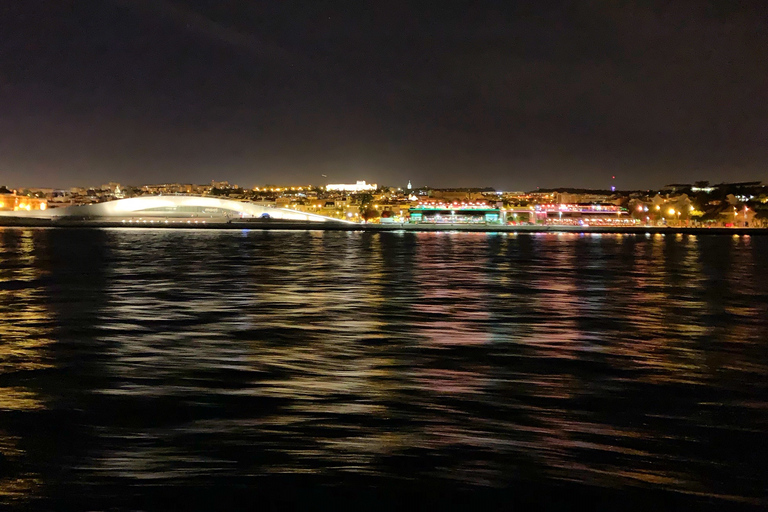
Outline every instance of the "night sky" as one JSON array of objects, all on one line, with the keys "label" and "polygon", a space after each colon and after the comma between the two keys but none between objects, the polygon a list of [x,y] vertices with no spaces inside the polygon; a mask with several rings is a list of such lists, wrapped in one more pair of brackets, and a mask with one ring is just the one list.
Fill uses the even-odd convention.
[{"label": "night sky", "polygon": [[248,187],[258,184],[325,183],[363,179],[388,185],[485,186],[517,191],[556,186],[587,187],[652,188],[675,182],[768,180],[768,2],[649,1],[499,2],[316,1],[154,0],[0,1],[0,183],[15,187],[95,185],[111,181],[129,184],[226,180]]}]

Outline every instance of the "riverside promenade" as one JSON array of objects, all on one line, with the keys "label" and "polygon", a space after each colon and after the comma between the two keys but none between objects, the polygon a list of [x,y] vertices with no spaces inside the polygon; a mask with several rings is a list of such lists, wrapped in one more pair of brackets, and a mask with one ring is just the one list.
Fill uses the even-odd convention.
[{"label": "riverside promenade", "polygon": [[768,228],[734,227],[638,226],[579,226],[557,225],[522,225],[423,223],[353,224],[337,222],[320,222],[292,221],[269,219],[243,219],[231,220],[212,218],[154,220],[146,219],[117,220],[113,219],[61,219],[57,220],[34,218],[0,217],[0,227],[80,228],[102,228],[215,229],[300,230],[351,231],[384,232],[447,232],[530,233],[599,233],[650,234],[737,235],[768,235]]}]

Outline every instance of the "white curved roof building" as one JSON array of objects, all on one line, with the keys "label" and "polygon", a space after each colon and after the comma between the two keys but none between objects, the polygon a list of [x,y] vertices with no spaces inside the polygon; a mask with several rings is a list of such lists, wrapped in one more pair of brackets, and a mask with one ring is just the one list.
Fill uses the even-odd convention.
[{"label": "white curved roof building", "polygon": [[115,219],[158,218],[215,218],[220,219],[243,218],[268,218],[282,220],[325,222],[348,222],[320,215],[283,208],[276,208],[257,205],[252,203],[212,197],[196,196],[172,195],[168,196],[144,196],[101,203],[60,208],[51,208],[44,210],[10,212],[0,212],[3,216],[27,217],[56,219],[60,218],[87,219],[110,218]]}]

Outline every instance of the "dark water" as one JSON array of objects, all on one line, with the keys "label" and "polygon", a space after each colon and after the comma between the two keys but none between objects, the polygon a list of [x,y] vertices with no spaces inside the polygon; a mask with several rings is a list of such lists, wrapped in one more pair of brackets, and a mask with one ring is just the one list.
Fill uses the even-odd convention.
[{"label": "dark water", "polygon": [[454,505],[532,505],[554,508],[646,505],[675,508],[765,507],[768,447],[768,237],[405,233],[0,229],[0,505],[16,510],[85,510],[281,508],[299,504],[333,503],[363,510],[383,504],[397,508],[399,499],[443,500]]}]

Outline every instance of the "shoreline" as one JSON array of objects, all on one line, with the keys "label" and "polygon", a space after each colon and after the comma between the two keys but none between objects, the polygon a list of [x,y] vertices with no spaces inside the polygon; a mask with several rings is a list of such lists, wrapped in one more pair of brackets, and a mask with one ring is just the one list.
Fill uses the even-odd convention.
[{"label": "shoreline", "polygon": [[162,229],[273,230],[364,231],[369,232],[441,232],[502,233],[595,233],[618,234],[675,234],[714,235],[768,235],[768,228],[732,227],[719,227],[599,226],[513,225],[463,224],[348,224],[342,223],[269,220],[236,221],[228,222],[215,220],[187,220],[168,223],[164,221],[140,221],[128,222],[108,220],[58,220],[34,218],[0,217],[0,227],[35,228],[148,228]]}]

